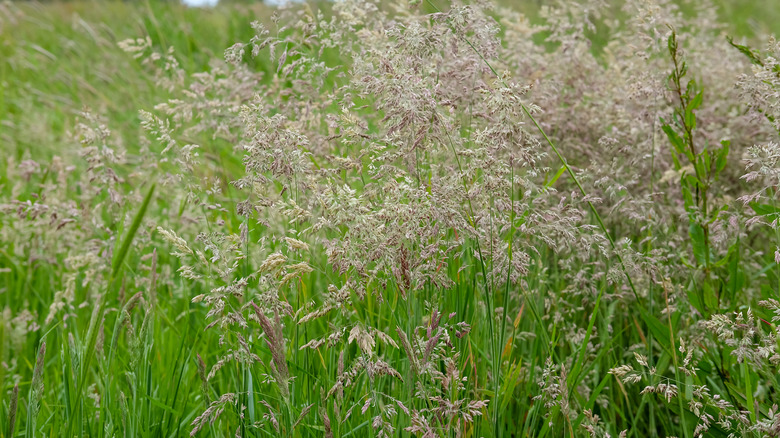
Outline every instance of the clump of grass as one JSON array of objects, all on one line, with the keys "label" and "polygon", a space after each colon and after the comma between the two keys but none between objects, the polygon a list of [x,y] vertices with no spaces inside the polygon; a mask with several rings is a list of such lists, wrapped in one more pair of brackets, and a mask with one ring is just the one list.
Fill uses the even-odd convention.
[{"label": "clump of grass", "polygon": [[[394,5],[362,0],[281,8],[252,23],[250,6],[231,5],[207,12],[150,3],[115,29],[91,24],[99,12],[75,9],[71,42],[20,37],[2,73],[41,70],[60,59],[59,44],[84,56],[109,56],[92,70],[64,69],[44,85],[4,91],[0,100],[9,152],[0,179],[0,273],[6,305],[0,320],[0,385],[8,391],[0,434],[83,436],[455,436],[777,436],[780,351],[778,184],[778,44],[772,37],[764,49],[726,37],[727,26],[705,0],[679,7],[673,1],[627,2],[617,16],[615,5],[586,0],[545,6],[529,17],[515,9],[483,3],[402,2]],[[37,10],[49,15],[66,6],[2,6],[3,22],[16,29]],[[196,17],[220,30],[210,42],[165,21]],[[24,110],[44,103],[60,118],[31,118]],[[28,148],[32,141],[54,144],[58,156]],[[59,81],[79,83],[67,99]],[[104,10],[131,11],[126,4]],[[57,36],[68,32],[50,23]]]}]

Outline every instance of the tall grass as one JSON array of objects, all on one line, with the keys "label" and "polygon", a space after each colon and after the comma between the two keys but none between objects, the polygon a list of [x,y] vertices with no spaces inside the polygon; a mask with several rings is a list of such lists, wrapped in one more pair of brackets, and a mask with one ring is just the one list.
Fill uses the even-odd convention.
[{"label": "tall grass", "polygon": [[755,17],[726,3],[657,1],[602,4],[598,1],[509,4],[345,1],[273,9],[234,1],[213,9],[188,9],[169,2],[0,4],[0,136],[3,164],[0,174],[0,388],[0,436],[320,436],[523,437],[567,436],[778,436],[780,235],[777,218],[780,46],[766,34],[774,9]]}]

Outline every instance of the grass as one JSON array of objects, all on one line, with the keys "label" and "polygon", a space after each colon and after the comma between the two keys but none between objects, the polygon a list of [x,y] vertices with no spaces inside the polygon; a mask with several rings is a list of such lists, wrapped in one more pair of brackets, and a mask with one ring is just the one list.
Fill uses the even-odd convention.
[{"label": "grass", "polygon": [[[765,436],[776,421],[778,332],[772,308],[757,303],[778,298],[774,232],[745,225],[733,236],[720,237],[726,212],[738,211],[738,223],[779,214],[771,199],[744,210],[727,200],[743,194],[740,159],[767,129],[741,118],[748,108],[706,90],[722,90],[702,77],[703,105],[675,50],[648,57],[652,73],[671,75],[677,96],[652,124],[650,154],[636,146],[636,173],[602,170],[624,156],[593,147],[604,133],[624,130],[618,115],[606,111],[597,130],[580,111],[601,106],[597,90],[540,112],[525,97],[557,103],[548,93],[513,89],[525,67],[512,54],[490,55],[489,37],[462,24],[473,16],[444,15],[446,20],[412,18],[419,12],[449,14],[450,6],[433,2],[392,12],[393,17],[437,29],[431,40],[380,39],[378,27],[349,23],[344,35],[319,26],[316,35],[305,26],[305,16],[334,14],[334,5],[313,3],[276,27],[273,10],[260,4],[228,3],[213,10],[188,9],[171,2],[12,3],[0,5],[0,212],[0,395],[0,437],[69,436],[175,437],[180,436],[496,436],[699,436],[696,427],[708,421],[708,436]],[[751,38],[779,30],[776,10],[757,0],[738,7],[719,1],[718,14],[735,36]],[[263,22],[278,45],[256,57],[242,56],[246,70],[215,64],[231,44],[253,39],[252,20]],[[117,48],[120,41],[149,37],[153,51],[174,56],[179,65],[163,71]],[[172,99],[200,104],[188,119],[189,107],[166,114],[177,122],[144,129],[139,109],[162,115]],[[543,73],[561,83],[560,96],[577,94],[577,68],[557,69],[562,61]],[[614,36],[600,22],[585,34],[594,48],[609,48]],[[578,68],[595,68],[605,59],[572,46]],[[191,75],[219,68],[200,94],[181,92],[199,80]],[[462,70],[475,73],[470,91],[440,91],[468,80],[446,76]],[[691,69],[716,56],[692,43]],[[536,23],[543,23],[539,1],[518,6]],[[537,167],[518,164],[515,148],[530,148]],[[566,58],[556,41],[532,56]],[[619,180],[611,193],[597,182],[605,174]],[[630,14],[610,6],[608,18],[626,22]],[[622,210],[644,200],[656,202],[652,209]],[[734,136],[732,146],[713,146],[722,134]],[[382,14],[351,12],[362,24]],[[660,183],[665,171],[675,173],[675,186]],[[533,34],[540,45],[554,28]],[[335,42],[333,48],[318,40],[321,31]],[[178,152],[199,143],[198,156]],[[683,31],[682,45],[701,35]],[[276,124],[275,114],[285,114],[293,122]],[[178,143],[163,155],[169,134]],[[484,138],[513,147],[486,147]],[[314,213],[330,221],[319,230]],[[250,138],[256,149],[235,147]],[[345,76],[323,72],[320,62]],[[630,125],[642,130],[638,111]],[[255,176],[243,190],[240,178]]]}]

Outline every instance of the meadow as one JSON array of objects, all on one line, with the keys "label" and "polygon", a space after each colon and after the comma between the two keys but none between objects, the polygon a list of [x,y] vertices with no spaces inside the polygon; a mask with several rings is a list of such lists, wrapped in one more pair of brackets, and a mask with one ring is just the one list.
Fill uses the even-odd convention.
[{"label": "meadow", "polygon": [[679,437],[780,437],[780,67],[780,10],[767,1],[655,0],[490,1],[452,2],[428,0],[312,2],[280,8],[233,0],[209,10],[151,1],[0,2],[0,438],[11,437]]}]

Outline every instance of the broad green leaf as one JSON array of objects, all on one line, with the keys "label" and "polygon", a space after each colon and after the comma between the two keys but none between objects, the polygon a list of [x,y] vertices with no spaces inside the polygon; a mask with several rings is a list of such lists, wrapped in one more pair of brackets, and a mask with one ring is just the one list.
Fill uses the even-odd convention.
[{"label": "broad green leaf", "polygon": [[780,209],[774,206],[767,204],[762,204],[755,202],[749,204],[756,214],[763,216],[780,213]]},{"label": "broad green leaf", "polygon": [[689,227],[689,234],[691,241],[694,256],[700,265],[705,266],[707,265],[707,243],[703,228],[701,225],[692,222]]},{"label": "broad green leaf", "polygon": [[696,206],[688,183],[684,174],[681,180],[681,188],[683,196],[684,203],[686,210]]},{"label": "broad green leaf", "polygon": [[677,152],[681,154],[688,155],[684,144],[683,140],[671,126],[665,122],[663,118],[661,118],[662,125],[662,129],[667,136],[669,140],[672,144]]},{"label": "broad green leaf", "polygon": [[700,295],[698,290],[693,288],[689,288],[686,293],[690,304],[701,314],[707,314],[705,305],[704,301]]},{"label": "broad green leaf", "polygon": [[[693,111],[697,109],[702,105],[703,99],[703,91],[699,91],[691,101],[688,106],[689,111]],[[690,88],[690,83],[689,86]]]},{"label": "broad green leaf", "polygon": [[719,305],[718,296],[716,292],[708,282],[704,282],[702,285],[704,303],[708,311],[708,313],[718,309]]},{"label": "broad green leaf", "polygon": [[733,300],[737,295],[740,290],[741,291],[745,283],[745,275],[740,266],[740,259],[739,242],[733,244],[730,250],[728,269],[728,285],[729,297]]},{"label": "broad green leaf", "polygon": [[668,325],[663,322],[647,311],[647,310],[640,306],[636,306],[643,320],[653,335],[656,341],[661,345],[663,349],[670,353],[671,353],[671,338]]}]

